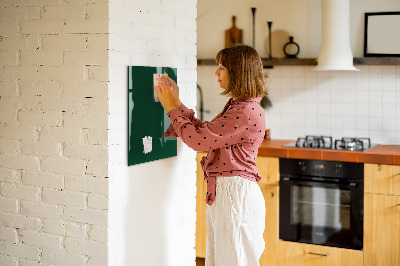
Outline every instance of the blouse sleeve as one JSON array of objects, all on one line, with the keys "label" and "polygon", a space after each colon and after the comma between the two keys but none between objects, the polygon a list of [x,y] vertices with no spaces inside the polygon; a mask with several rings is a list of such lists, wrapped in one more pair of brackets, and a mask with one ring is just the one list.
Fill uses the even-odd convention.
[{"label": "blouse sleeve", "polygon": [[[181,114],[184,117],[190,120],[196,128],[202,126],[204,123],[208,123],[207,122],[203,122],[195,117],[194,116],[194,110],[188,108],[182,103],[179,108],[178,110]],[[171,124],[166,131],[162,137],[178,137],[177,133],[174,130],[173,124],[171,122]]]},{"label": "blouse sleeve", "polygon": [[203,151],[211,149],[216,149],[239,143],[244,142],[251,136],[251,132],[255,132],[249,127],[257,127],[257,124],[253,124],[246,112],[237,110],[232,108],[228,110],[221,116],[215,118],[212,122],[204,123],[200,126],[197,127],[191,120],[183,116],[177,109],[173,109],[168,112],[168,115],[172,121],[174,130],[176,133],[182,140],[185,144],[196,151]]}]

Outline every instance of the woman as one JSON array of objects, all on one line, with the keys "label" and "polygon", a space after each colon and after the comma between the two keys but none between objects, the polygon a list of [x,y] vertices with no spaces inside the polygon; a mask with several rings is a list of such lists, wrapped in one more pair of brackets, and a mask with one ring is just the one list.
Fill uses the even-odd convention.
[{"label": "woman", "polygon": [[207,157],[203,157],[201,163],[207,185],[206,201],[208,205],[206,212],[207,232],[206,265],[228,266],[248,266],[259,265],[259,259],[265,247],[263,236],[265,224],[265,202],[261,191],[257,183],[261,178],[255,162],[259,147],[264,139],[265,131],[265,113],[259,103],[262,97],[267,94],[264,79],[262,62],[257,52],[245,44],[219,50],[215,60],[219,65],[215,73],[218,78],[219,85],[224,90],[221,95],[231,96],[221,113],[216,116],[211,122],[204,122],[194,117],[194,111],[189,109],[180,102],[177,85],[170,79],[164,79],[160,86],[155,88],[159,96],[160,101],[167,113],[172,123],[163,137],[180,137],[185,144],[197,151],[208,151]]}]

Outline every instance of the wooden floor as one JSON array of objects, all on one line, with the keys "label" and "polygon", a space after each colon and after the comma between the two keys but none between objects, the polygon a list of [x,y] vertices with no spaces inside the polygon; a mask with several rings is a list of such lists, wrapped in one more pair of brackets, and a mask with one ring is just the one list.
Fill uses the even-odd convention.
[{"label": "wooden floor", "polygon": [[203,258],[196,258],[196,266],[205,266],[205,259]]}]

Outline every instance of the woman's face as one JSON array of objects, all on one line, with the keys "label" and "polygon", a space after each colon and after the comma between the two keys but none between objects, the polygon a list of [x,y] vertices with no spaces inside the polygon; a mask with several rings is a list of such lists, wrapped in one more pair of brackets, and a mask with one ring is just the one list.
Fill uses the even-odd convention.
[{"label": "woman's face", "polygon": [[226,89],[228,88],[229,81],[229,77],[227,69],[223,66],[224,65],[219,64],[218,68],[215,72],[215,74],[218,78],[218,81],[221,88]]}]

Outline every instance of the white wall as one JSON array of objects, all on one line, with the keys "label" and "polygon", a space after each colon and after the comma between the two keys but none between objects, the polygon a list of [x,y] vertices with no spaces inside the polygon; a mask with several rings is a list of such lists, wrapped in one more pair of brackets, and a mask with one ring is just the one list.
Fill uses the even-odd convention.
[{"label": "white wall", "polygon": [[[370,66],[362,65],[359,72],[334,71],[324,72],[316,72],[312,70],[313,66],[276,66],[272,69],[264,70],[273,107],[266,112],[266,122],[271,131],[272,139],[293,139],[309,134],[318,134],[331,135],[335,138],[348,137],[370,137],[372,142],[383,144],[400,144],[400,83],[400,66]],[[317,57],[320,45],[320,1],[269,1],[238,2],[223,2],[201,1],[198,7],[198,58],[214,58],[217,51],[223,48],[224,42],[223,30],[230,28],[230,17],[236,14],[238,27],[246,31],[245,42],[251,45],[251,6],[257,6],[256,19],[274,20],[274,25],[282,25],[282,29],[292,32],[301,47],[300,57]],[[392,11],[400,10],[400,2],[391,0],[379,1],[350,0],[351,16],[351,44],[354,56],[362,57],[363,49],[364,12]],[[228,99],[218,95],[221,91],[214,75],[216,66],[198,66],[198,83],[204,91],[204,109],[212,111],[204,116],[204,120],[210,120],[218,114]],[[256,33],[256,48],[262,56],[266,56],[263,43],[267,37],[265,21],[260,21],[258,27],[264,27]],[[257,33],[259,37],[265,31],[265,36],[257,39]],[[241,25],[241,19],[248,22]]]},{"label": "white wall", "polygon": [[109,117],[109,173],[110,177],[109,254],[109,265],[195,265],[195,235],[196,153],[185,145],[178,139],[178,156],[127,167],[127,69],[128,65],[147,66],[159,66],[176,67],[178,71],[178,84],[180,88],[181,100],[191,109],[196,105],[196,0],[129,1],[119,0],[110,0],[110,14],[109,97],[110,102]]},{"label": "white wall", "polygon": [[0,265],[106,265],[107,257],[108,186],[107,171],[108,158],[107,141],[107,121],[108,103],[107,96],[108,58],[107,54],[108,42],[108,6],[100,1],[95,3],[82,1],[70,3],[59,1],[1,1],[0,6],[0,177]]}]

